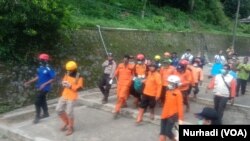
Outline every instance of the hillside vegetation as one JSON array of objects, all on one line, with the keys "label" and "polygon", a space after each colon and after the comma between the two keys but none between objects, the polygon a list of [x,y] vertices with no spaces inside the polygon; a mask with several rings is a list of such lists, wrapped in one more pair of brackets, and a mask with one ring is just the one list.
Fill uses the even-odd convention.
[{"label": "hillside vegetation", "polygon": [[[96,25],[118,28],[134,28],[144,30],[149,30],[175,32],[204,32],[224,34],[228,34],[232,35],[233,31],[236,7],[237,7],[237,0],[0,0],[0,59],[3,61],[12,61],[26,63],[35,60],[33,58],[40,52],[47,52],[51,54],[55,52],[59,52],[66,48],[64,42],[70,42],[72,33],[77,29],[82,28],[96,28]],[[240,14],[238,18],[246,18],[250,13],[250,0],[241,0]],[[238,24],[237,35],[250,37],[250,24]]]},{"label": "hillside vegetation", "polygon": [[[213,0],[170,0],[104,0],[62,0],[68,5],[70,5],[73,10],[72,16],[73,18],[73,22],[79,27],[94,27],[97,25],[112,27],[131,28],[154,30],[168,31],[197,32],[207,32],[228,34],[232,34],[233,27],[234,23],[234,18],[236,10],[237,5],[237,1],[228,2],[229,0],[225,1]],[[247,36],[250,32],[250,25],[240,24],[239,25],[237,30],[238,34]],[[240,19],[245,17],[249,11],[243,11],[244,13],[240,15]],[[194,4],[190,6],[190,1],[194,1]],[[247,1],[243,4],[248,3],[250,8],[249,2]],[[229,7],[225,10],[224,6]],[[225,13],[229,14],[227,17]],[[143,10],[144,12],[144,17],[143,14]]]}]

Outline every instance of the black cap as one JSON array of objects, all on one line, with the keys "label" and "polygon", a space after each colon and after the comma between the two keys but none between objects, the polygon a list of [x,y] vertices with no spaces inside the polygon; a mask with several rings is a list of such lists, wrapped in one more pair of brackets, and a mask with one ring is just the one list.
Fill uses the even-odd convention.
[{"label": "black cap", "polygon": [[197,113],[195,114],[197,118],[202,119],[204,118],[210,120],[214,120],[218,119],[218,115],[215,109],[207,107],[203,108],[203,109],[201,113]]}]

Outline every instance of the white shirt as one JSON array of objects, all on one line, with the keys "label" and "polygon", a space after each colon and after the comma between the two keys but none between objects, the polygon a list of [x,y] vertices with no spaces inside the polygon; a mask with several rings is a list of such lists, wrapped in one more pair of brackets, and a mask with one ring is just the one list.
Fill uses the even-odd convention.
[{"label": "white shirt", "polygon": [[226,97],[230,97],[230,93],[225,83],[226,82],[229,87],[231,86],[231,83],[233,79],[232,75],[228,74],[224,76],[223,76],[225,81],[224,83],[222,76],[222,74],[219,74],[215,76],[214,88],[213,91],[215,95]]}]

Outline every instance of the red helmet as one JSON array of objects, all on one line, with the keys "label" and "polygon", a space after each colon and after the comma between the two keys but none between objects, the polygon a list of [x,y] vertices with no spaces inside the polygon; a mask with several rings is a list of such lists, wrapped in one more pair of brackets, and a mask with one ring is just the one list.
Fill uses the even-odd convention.
[{"label": "red helmet", "polygon": [[145,58],[143,54],[137,54],[136,58],[138,59],[136,60],[144,60],[144,58]]},{"label": "red helmet", "polygon": [[180,66],[181,65],[184,65],[185,66],[189,64],[189,62],[187,60],[183,59],[179,61]]},{"label": "red helmet", "polygon": [[49,59],[49,55],[45,53],[43,53],[39,55],[39,60],[41,60],[48,61]]}]

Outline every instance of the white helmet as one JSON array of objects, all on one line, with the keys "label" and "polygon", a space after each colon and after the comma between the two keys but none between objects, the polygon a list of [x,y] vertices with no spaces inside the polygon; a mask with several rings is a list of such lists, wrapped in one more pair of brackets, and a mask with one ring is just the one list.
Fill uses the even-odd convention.
[{"label": "white helmet", "polygon": [[174,75],[170,75],[167,79],[168,82],[174,83],[178,85],[180,84],[180,78],[178,76]]}]

